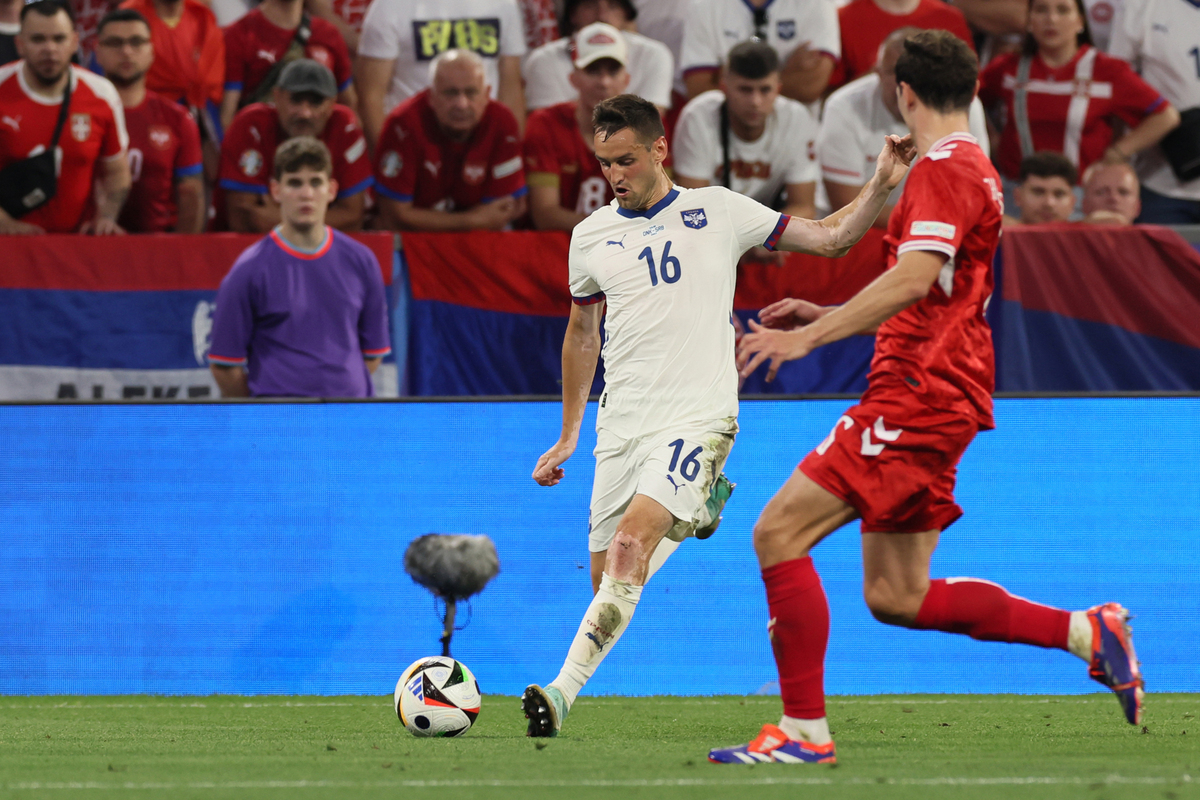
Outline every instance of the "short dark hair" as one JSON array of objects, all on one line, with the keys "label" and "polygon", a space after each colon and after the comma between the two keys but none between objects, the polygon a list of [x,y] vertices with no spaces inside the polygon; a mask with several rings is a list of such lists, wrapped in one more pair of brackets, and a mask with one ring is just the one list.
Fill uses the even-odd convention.
[{"label": "short dark hair", "polygon": [[603,133],[606,139],[626,128],[630,129],[640,143],[649,146],[659,138],[665,136],[665,131],[660,113],[654,104],[640,97],[630,94],[623,94],[604,100],[595,107],[592,119],[594,133]]},{"label": "short dark hair", "polygon": [[118,8],[107,13],[99,22],[96,31],[98,36],[108,24],[120,22],[139,22],[145,25],[149,29],[150,26],[148,20],[140,12],[135,9],[129,8]]},{"label": "short dark hair", "polygon": [[896,82],[908,85],[924,105],[937,112],[945,113],[967,109],[973,100],[978,76],[978,60],[971,48],[955,35],[943,30],[922,30],[906,38],[895,68]]},{"label": "short dark hair", "polygon": [[[572,17],[577,7],[588,0],[565,0],[561,19],[559,21],[560,32],[562,36],[570,36],[576,32],[571,22]],[[637,18],[637,9],[632,0],[615,0],[623,9],[629,22]]]},{"label": "short dark hair", "polygon": [[[1074,0],[1078,12],[1083,23],[1083,28],[1077,35],[1076,41],[1077,46],[1092,45],[1093,41],[1088,20],[1088,13],[1082,0]],[[1035,55],[1038,51],[1039,47],[1031,32],[1027,31],[1022,42],[1022,53],[1028,55]],[[1034,0],[1029,0],[1027,14],[1031,11]]]},{"label": "short dark hair", "polygon": [[1061,177],[1072,187],[1076,185],[1078,178],[1078,171],[1071,161],[1062,154],[1054,151],[1040,151],[1022,159],[1019,168],[1019,182],[1023,184],[1031,175],[1044,178]]},{"label": "short dark hair", "polygon": [[28,14],[35,13],[47,17],[53,17],[60,12],[66,13],[73,27],[76,20],[74,12],[70,4],[59,0],[38,0],[22,6],[20,14],[20,21],[24,21]]},{"label": "short dark hair", "polygon": [[275,150],[273,176],[278,182],[284,174],[296,172],[305,167],[325,173],[327,177],[332,177],[332,161],[330,152],[324,143],[312,136],[302,136],[286,140]]},{"label": "short dark hair", "polygon": [[727,57],[727,69],[729,73],[750,80],[760,80],[779,70],[779,58],[774,48],[764,42],[753,39],[738,43],[731,48]]}]

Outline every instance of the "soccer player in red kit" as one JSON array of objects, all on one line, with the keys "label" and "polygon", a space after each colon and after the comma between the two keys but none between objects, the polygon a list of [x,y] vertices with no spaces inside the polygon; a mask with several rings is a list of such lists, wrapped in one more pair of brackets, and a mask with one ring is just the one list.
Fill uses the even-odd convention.
[{"label": "soccer player in red kit", "polygon": [[888,271],[840,308],[822,308],[792,298],[768,307],[739,345],[738,364],[744,376],[769,359],[771,378],[781,363],[805,356],[820,345],[877,328],[875,355],[862,400],[839,418],[828,437],[811,452],[763,511],[753,532],[770,608],[769,632],[779,673],[784,715],[778,726],[768,724],[750,744],[710,751],[709,760],[718,763],[832,763],[837,757],[824,712],[823,665],[829,629],[828,603],[808,551],[842,525],[861,518],[865,599],[874,616],[887,624],[965,634],[980,640],[1024,643],[1069,651],[1089,662],[1089,675],[1115,691],[1129,723],[1140,722],[1143,685],[1124,608],[1113,602],[1073,613],[1018,598],[992,582],[969,578],[929,579],[929,563],[941,532],[963,514],[953,497],[957,462],[977,431],[993,428],[994,353],[984,311],[993,289],[991,265],[1001,231],[1002,198],[998,174],[969,131],[967,110],[977,86],[977,60],[967,45],[948,31],[922,31],[907,38],[895,69],[900,110],[915,139],[919,159],[911,169],[905,191],[889,222]]},{"label": "soccer player in red kit", "polygon": [[163,232],[200,233],[206,220],[199,129],[186,108],[146,88],[147,74],[155,57],[149,23],[140,12],[131,8],[121,8],[106,15],[99,24],[96,57],[98,63],[117,90],[122,102],[129,139],[128,153],[132,183],[130,194],[119,217],[119,223],[127,232]]}]

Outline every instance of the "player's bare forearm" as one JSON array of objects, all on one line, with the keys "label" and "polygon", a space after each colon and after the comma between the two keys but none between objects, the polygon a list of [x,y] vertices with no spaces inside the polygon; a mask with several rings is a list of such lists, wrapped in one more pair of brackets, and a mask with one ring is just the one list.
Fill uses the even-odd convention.
[{"label": "player's bare forearm", "polygon": [[1026,28],[1027,6],[1026,0],[954,0],[953,4],[963,12],[972,28],[977,29],[987,34],[1000,36],[1008,34],[1024,33]]},{"label": "player's bare forearm", "polygon": [[361,231],[365,213],[365,191],[347,197],[339,198],[328,207],[326,214],[326,224],[336,229],[347,233]]},{"label": "player's bare forearm", "polygon": [[116,228],[116,220],[130,192],[131,184],[131,173],[125,153],[104,162],[104,173],[99,182],[96,197],[96,212],[92,228],[94,232],[106,234],[121,231]]},{"label": "player's bare forearm", "polygon": [[520,132],[523,134],[526,120],[526,106],[522,79],[520,69],[521,58],[517,56],[501,56],[499,60],[499,85],[496,98],[512,112],[517,121]]},{"label": "player's bare forearm", "polygon": [[1179,112],[1168,103],[1165,107],[1147,117],[1143,121],[1112,145],[1110,152],[1118,159],[1128,159],[1133,155],[1157,143],[1180,124],[1181,118]]},{"label": "player's bare forearm", "polygon": [[223,130],[228,130],[237,112],[241,94],[241,89],[226,89],[223,94],[219,112],[219,118]]},{"label": "player's bare forearm", "polygon": [[177,219],[174,230],[178,233],[196,234],[203,231],[205,219],[204,196],[204,186],[201,176],[197,175],[181,179],[176,184]]},{"label": "player's bare forearm", "polygon": [[561,230],[570,231],[587,216],[559,205],[560,193],[556,175],[553,185],[549,183],[536,183],[527,176],[529,191],[528,197],[530,214],[535,228],[539,230]]},{"label": "player's bare forearm", "polygon": [[791,56],[780,73],[781,87],[781,94],[802,103],[811,103],[819,100],[830,80],[834,67],[833,58],[823,54],[808,52],[801,54],[798,48]]},{"label": "player's bare forearm", "polygon": [[229,226],[233,232],[246,233],[267,233],[282,222],[280,207],[266,195],[260,195],[248,192],[229,191],[226,195]]},{"label": "player's bare forearm", "polygon": [[394,60],[373,58],[359,55],[355,60],[354,80],[357,91],[359,104],[358,109],[364,132],[372,152],[374,153],[388,109],[384,109],[384,101],[394,68]]},{"label": "player's bare forearm", "polygon": [[590,394],[601,349],[600,320],[604,305],[602,302],[587,306],[573,305],[564,339],[562,355],[563,385],[563,422],[560,442],[573,442],[577,440],[588,399]]},{"label": "player's bare forearm", "polygon": [[373,357],[371,358],[364,358],[364,361],[369,373],[374,374],[382,361],[382,357]]},{"label": "player's bare forearm", "polygon": [[211,371],[223,397],[229,398],[250,397],[246,370],[240,366],[219,366],[214,364],[209,366]]}]

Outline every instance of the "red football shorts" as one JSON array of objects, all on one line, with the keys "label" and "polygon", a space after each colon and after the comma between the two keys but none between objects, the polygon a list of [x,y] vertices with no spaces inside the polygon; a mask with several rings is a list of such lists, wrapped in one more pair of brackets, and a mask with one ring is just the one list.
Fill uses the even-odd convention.
[{"label": "red football shorts", "polygon": [[799,464],[806,476],[860,512],[862,532],[905,533],[946,529],[964,513],[954,500],[957,463],[979,428],[976,420],[960,415],[931,409],[901,390],[897,393],[868,394],[840,417],[829,436]]}]

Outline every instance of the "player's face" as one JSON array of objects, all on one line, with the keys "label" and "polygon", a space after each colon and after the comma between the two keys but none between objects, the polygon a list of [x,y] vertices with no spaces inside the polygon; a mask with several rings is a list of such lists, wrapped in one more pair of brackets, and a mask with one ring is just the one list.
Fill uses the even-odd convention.
[{"label": "player's face", "polygon": [[112,22],[105,26],[99,36],[96,54],[97,60],[105,75],[117,86],[128,86],[136,83],[144,77],[153,60],[153,52],[148,25],[135,21],[126,22]]},{"label": "player's face", "polygon": [[17,40],[19,54],[23,57],[37,81],[50,87],[61,79],[69,66],[71,57],[78,47],[78,38],[66,12],[60,12],[51,17],[34,12],[27,14],[21,24],[21,30]]},{"label": "player's face", "polygon": [[632,130],[626,127],[605,139],[603,132],[594,135],[594,147],[604,175],[612,187],[618,203],[622,208],[637,210],[649,207],[651,198],[657,185],[658,167],[665,158],[667,147],[665,138],[661,137],[649,146],[640,142]]},{"label": "player's face", "polygon": [[1016,204],[1021,211],[1021,222],[1028,224],[1039,224],[1069,221],[1075,205],[1075,196],[1072,188],[1064,178],[1057,176],[1046,177],[1030,175],[1023,184],[1018,187],[1015,194]]},{"label": "player's face", "polygon": [[481,120],[489,99],[488,89],[482,69],[464,59],[441,63],[431,87],[430,104],[440,126],[457,139],[466,139]]},{"label": "player's face", "polygon": [[613,59],[605,58],[594,62],[584,69],[576,69],[571,76],[571,81],[579,93],[580,100],[586,108],[593,108],[602,101],[616,96],[624,92],[629,85],[629,76],[624,66]]},{"label": "player's face", "polygon": [[730,74],[723,79],[723,86],[727,101],[730,116],[748,127],[755,128],[764,125],[767,118],[773,109],[780,90],[780,77],[776,71],[761,79],[752,79]]},{"label": "player's face", "polygon": [[297,171],[283,174],[279,180],[272,179],[270,183],[271,196],[279,205],[283,222],[296,230],[306,232],[314,227],[323,225],[328,206],[336,196],[337,184],[325,172],[317,171],[309,167],[303,167]]},{"label": "player's face", "polygon": [[1084,22],[1076,4],[1075,0],[1033,0],[1028,14],[1028,29],[1040,48],[1057,49],[1074,43],[1078,34],[1083,30]]},{"label": "player's face", "polygon": [[332,113],[335,102],[334,98],[327,98],[313,92],[299,92],[295,93],[276,89],[274,95],[277,112],[282,126],[289,137],[307,136],[320,137]]},{"label": "player's face", "polygon": [[574,30],[577,31],[595,22],[603,22],[620,29],[628,22],[626,12],[620,3],[615,0],[585,0],[576,6],[570,20]]},{"label": "player's face", "polygon": [[1134,219],[1141,213],[1138,183],[1132,168],[1124,164],[1102,165],[1093,170],[1084,188],[1083,213],[1089,214],[1095,211],[1109,211],[1117,213],[1130,220]]}]

